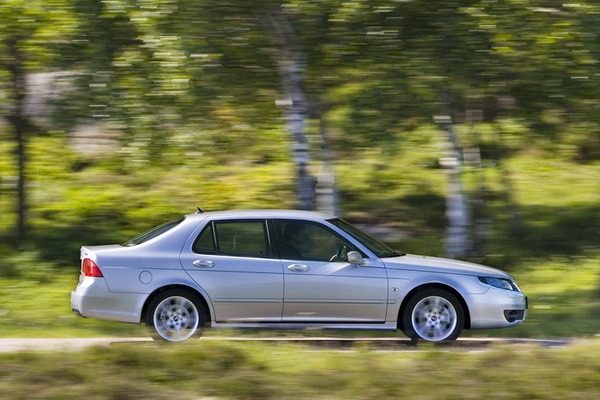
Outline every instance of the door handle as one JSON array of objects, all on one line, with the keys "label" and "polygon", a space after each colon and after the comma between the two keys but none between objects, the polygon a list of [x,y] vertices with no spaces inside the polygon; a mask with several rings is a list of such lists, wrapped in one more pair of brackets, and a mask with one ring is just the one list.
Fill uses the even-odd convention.
[{"label": "door handle", "polygon": [[306,265],[300,264],[292,264],[288,266],[287,269],[293,272],[308,272],[310,269],[310,267]]},{"label": "door handle", "polygon": [[192,262],[193,265],[198,268],[213,268],[215,265],[213,261],[207,260],[197,260]]}]

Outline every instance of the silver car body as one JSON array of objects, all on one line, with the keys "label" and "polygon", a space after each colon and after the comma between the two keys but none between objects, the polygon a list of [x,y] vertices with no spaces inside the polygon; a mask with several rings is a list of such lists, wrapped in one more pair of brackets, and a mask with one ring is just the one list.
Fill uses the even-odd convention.
[{"label": "silver car body", "polygon": [[[461,261],[397,253],[380,258],[358,238],[330,222],[333,217],[311,212],[276,210],[258,211],[227,211],[190,214],[174,227],[157,236],[136,245],[85,246],[81,248],[81,260],[91,259],[101,271],[101,277],[88,276],[82,272],[79,283],[71,295],[71,306],[74,312],[84,317],[132,323],[143,322],[146,309],[153,296],[168,288],[184,288],[197,294],[205,303],[207,323],[214,327],[241,327],[285,329],[310,327],[397,330],[407,302],[416,292],[424,288],[438,287],[453,293],[460,301],[465,314],[464,329],[498,328],[516,326],[525,320],[527,299],[507,273],[488,267]],[[299,260],[285,256],[276,242],[273,221],[301,221],[331,231],[363,256],[360,263],[351,264],[346,256],[343,260]],[[269,248],[254,255],[203,254],[195,250],[201,234],[216,221],[261,221],[267,233],[259,240]],[[491,285],[485,279],[511,281],[512,290]]]}]

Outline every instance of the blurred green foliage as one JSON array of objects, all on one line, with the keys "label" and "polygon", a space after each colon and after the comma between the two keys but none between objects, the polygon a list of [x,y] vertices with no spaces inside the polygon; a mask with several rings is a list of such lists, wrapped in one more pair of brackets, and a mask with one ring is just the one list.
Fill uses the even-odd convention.
[{"label": "blurred green foliage", "polygon": [[[464,336],[552,337],[589,338],[600,333],[600,128],[598,63],[600,59],[600,5],[595,1],[560,2],[460,0],[439,2],[420,0],[242,0],[4,0],[0,5],[0,329],[4,337],[146,336],[144,326],[83,319],[70,312],[69,294],[78,282],[79,246],[122,242],[143,230],[196,209],[285,208],[296,206],[294,143],[286,130],[277,38],[265,24],[271,14],[282,12],[295,32],[294,44],[305,56],[303,87],[309,103],[306,118],[311,174],[321,176],[326,161],[332,161],[341,216],[368,229],[383,225],[387,230],[374,232],[399,249],[413,253],[444,255],[446,174],[439,161],[444,155],[442,132],[433,124],[434,116],[447,113],[453,119],[465,158],[461,177],[477,219],[476,236],[480,249],[471,259],[511,271],[530,299],[526,323],[512,329],[465,332]],[[368,344],[341,352],[271,343],[203,341],[174,346],[137,343],[75,351],[0,353],[0,390],[6,399],[71,398],[117,399],[212,398],[380,399],[385,398],[593,399],[599,396],[600,346],[595,338],[566,348],[552,349],[520,345],[497,345],[484,352],[461,353],[421,344],[421,352],[371,352]],[[24,146],[28,240],[17,244],[19,128]],[[50,87],[25,85],[23,81],[37,74],[53,74]],[[44,92],[51,104],[31,102]],[[317,335],[321,332],[281,333],[285,335]],[[206,332],[207,336],[238,333]]]},{"label": "blurred green foliage", "polygon": [[[294,151],[296,144],[285,130],[281,43],[304,55],[301,72],[306,99],[309,172],[319,178],[327,160],[334,166],[341,214],[354,222],[370,225],[385,223],[395,231],[390,240],[438,255],[445,227],[444,204],[446,177],[438,160],[445,155],[440,131],[432,122],[435,115],[448,114],[455,124],[466,158],[462,177],[473,203],[478,258],[490,253],[511,253],[507,258],[553,253],[575,254],[598,245],[597,190],[593,179],[600,157],[600,123],[596,95],[600,90],[598,78],[600,6],[591,0],[540,7],[534,1],[409,1],[273,0],[267,1],[191,0],[97,1],[77,0],[35,1],[13,0],[0,4],[0,65],[1,115],[9,123],[0,125],[0,236],[10,248],[19,237],[17,220],[26,217],[30,245],[50,260],[60,261],[82,243],[118,242],[165,219],[196,209],[294,207],[297,203]],[[42,73],[53,78],[36,86],[27,80]],[[548,205],[555,199],[564,198],[566,191],[571,203]],[[529,204],[529,195],[544,200],[541,204]],[[545,168],[554,175],[549,180],[539,169]]]},{"label": "blurred green foliage", "polygon": [[[556,335],[597,333],[600,244],[600,128],[598,63],[600,56],[600,5],[591,0],[540,6],[533,1],[271,0],[267,1],[193,0],[96,1],[82,0],[8,0],[0,3],[0,190],[0,275],[6,313],[0,323],[9,327],[14,313],[23,313],[21,292],[26,291],[53,301],[38,306],[34,319],[22,316],[13,331],[33,326],[43,331],[65,325],[52,309],[68,314],[68,292],[75,284],[81,245],[119,243],[155,225],[202,207],[206,210],[238,208],[293,208],[297,203],[294,143],[285,127],[279,48],[283,34],[267,24],[273,14],[283,15],[293,29],[293,48],[304,54],[303,87],[308,100],[306,120],[310,174],[320,177],[329,161],[334,172],[341,216],[368,229],[384,225],[383,239],[406,252],[443,255],[447,175],[439,160],[444,156],[443,132],[432,121],[440,114],[452,117],[464,157],[461,179],[470,198],[476,224],[473,231],[478,247],[471,259],[505,269],[531,283],[532,304],[546,304],[548,309],[531,309],[536,328],[524,326],[521,336],[540,336],[548,325]],[[85,320],[84,332],[108,332],[115,326]],[[19,243],[18,222],[20,213],[27,219],[28,239]],[[29,78],[52,75],[45,84],[33,85]],[[569,321],[569,325],[551,324],[554,317]],[[27,208],[18,208],[19,195],[23,193]],[[138,332],[140,327],[121,327],[127,333]],[[20,171],[26,180],[22,193],[19,186]],[[544,279],[569,290],[545,286]]]},{"label": "blurred green foliage", "polygon": [[[29,177],[31,241],[24,247],[36,250],[44,260],[77,267],[79,246],[86,244],[119,243],[153,226],[186,213],[192,213],[199,206],[206,210],[237,208],[287,208],[295,205],[293,165],[285,146],[285,134],[254,138],[239,158],[233,157],[216,162],[196,148],[174,148],[164,154],[165,166],[140,165],[117,152],[94,154],[76,154],[65,138],[38,137],[31,140],[28,170]],[[491,157],[483,160],[481,165],[467,165],[463,174],[466,189],[474,200],[477,213],[485,222],[480,233],[483,260],[495,266],[508,268],[530,257],[598,255],[600,240],[597,176],[600,172],[600,163],[578,163],[566,144],[558,143],[553,149],[567,147],[563,152],[522,145],[523,135],[515,143],[511,155],[498,162]],[[334,166],[342,216],[368,229],[377,225],[386,226],[381,238],[406,251],[436,255],[443,254],[446,175],[437,160],[441,157],[440,134],[433,125],[425,125],[414,130],[398,132],[388,146],[350,149],[341,153]],[[3,173],[2,219],[4,228],[0,234],[6,240],[5,251],[11,252],[10,239],[14,217],[10,197],[12,166],[7,162],[1,166]],[[500,127],[471,125],[462,135],[466,141],[477,132],[488,151],[494,151],[489,137]],[[512,214],[517,214],[522,224],[515,228]],[[5,144],[2,151],[9,151],[10,146]]]},{"label": "blurred green foliage", "polygon": [[425,345],[417,351],[396,351],[376,352],[363,345],[340,351],[279,343],[206,341],[172,346],[161,346],[156,344],[120,343],[105,347],[94,347],[78,352],[71,351],[1,354],[0,389],[6,399],[78,399],[84,397],[99,399],[163,399],[167,397],[225,399],[345,399],[350,398],[373,399],[403,398],[430,399],[434,390],[437,399],[520,399],[524,398],[553,399],[595,399],[599,392],[597,377],[600,368],[598,340],[589,340],[561,348],[546,348],[533,345],[492,345],[484,351],[454,351]]}]

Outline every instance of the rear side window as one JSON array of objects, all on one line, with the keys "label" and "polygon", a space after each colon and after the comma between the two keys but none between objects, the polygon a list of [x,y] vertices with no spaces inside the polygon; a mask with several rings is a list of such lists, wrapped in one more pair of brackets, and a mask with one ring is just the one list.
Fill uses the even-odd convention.
[{"label": "rear side window", "polygon": [[264,220],[234,220],[232,221],[214,221],[205,228],[196,240],[193,246],[193,252],[201,254],[214,254],[245,257],[271,258],[272,254],[270,242],[268,238],[268,231]]},{"label": "rear side window", "polygon": [[181,223],[185,218],[180,218],[180,219],[162,224],[138,236],[137,236],[122,244],[122,246],[129,247],[136,246],[161,235],[166,232],[170,230]]},{"label": "rear side window", "polygon": [[193,246],[193,252],[201,254],[217,254],[217,249],[216,244],[214,240],[214,231],[211,223],[206,227],[198,237],[195,242]]}]

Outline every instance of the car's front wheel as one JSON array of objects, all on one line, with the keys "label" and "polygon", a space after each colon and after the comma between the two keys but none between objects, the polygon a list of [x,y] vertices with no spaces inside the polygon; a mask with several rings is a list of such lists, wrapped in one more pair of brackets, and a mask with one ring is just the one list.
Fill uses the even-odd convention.
[{"label": "car's front wheel", "polygon": [[160,341],[179,342],[195,336],[198,337],[202,334],[205,322],[205,317],[204,310],[197,296],[187,291],[177,290],[169,290],[159,294],[150,301],[146,315],[146,325],[150,334],[154,340]]},{"label": "car's front wheel", "polygon": [[430,288],[417,293],[409,300],[405,308],[403,319],[403,332],[410,338],[414,340],[423,340],[435,342],[453,340],[455,340],[460,334],[464,325],[464,312],[460,302],[454,295],[445,290],[436,288]]}]

